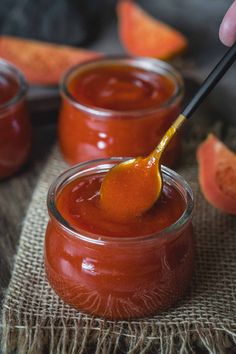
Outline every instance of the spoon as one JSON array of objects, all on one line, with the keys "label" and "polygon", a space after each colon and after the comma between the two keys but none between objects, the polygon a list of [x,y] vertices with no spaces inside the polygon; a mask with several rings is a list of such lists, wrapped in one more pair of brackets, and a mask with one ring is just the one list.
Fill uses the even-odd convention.
[{"label": "spoon", "polygon": [[236,58],[236,42],[226,53],[207,77],[197,92],[182,112],[173,123],[167,131],[153,152],[147,157],[140,157],[128,160],[119,164],[114,167],[106,174],[101,186],[100,193],[100,206],[114,219],[123,220],[138,216],[150,209],[160,196],[163,186],[163,181],[161,172],[160,161],[161,157],[167,146],[176,132],[193,113],[204,99],[211,91],[224,74],[232,64]]}]

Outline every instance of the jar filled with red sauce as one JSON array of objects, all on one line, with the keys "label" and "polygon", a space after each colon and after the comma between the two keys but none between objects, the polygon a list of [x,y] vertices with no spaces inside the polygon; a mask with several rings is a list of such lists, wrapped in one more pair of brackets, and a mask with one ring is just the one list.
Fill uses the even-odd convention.
[{"label": "jar filled with red sauce", "polygon": [[31,135],[31,125],[26,104],[26,97],[27,85],[21,72],[15,67],[8,62],[0,60],[0,179],[10,176],[20,169],[20,168],[27,160],[30,152],[32,136]]},{"label": "jar filled with red sauce", "polygon": [[191,279],[193,268],[194,250],[192,224],[193,196],[189,186],[182,177],[166,167],[162,167],[164,186],[161,197],[153,207],[143,215],[127,221],[118,222],[111,219],[101,207],[99,203],[99,190],[105,173],[122,159],[114,158],[87,162],[76,166],[63,173],[52,185],[48,194],[48,209],[50,218],[45,237],[45,268],[49,282],[59,296],[67,303],[84,312],[111,319],[123,319],[136,318],[153,315],[175,303],[183,294]]},{"label": "jar filled with red sauce", "polygon": [[[148,155],[152,151],[171,124],[180,112],[180,104],[183,94],[183,82],[177,71],[169,65],[161,61],[149,58],[101,58],[79,65],[71,69],[64,77],[61,85],[62,105],[59,120],[59,139],[61,150],[65,159],[68,163],[73,164],[97,158],[103,158],[115,156],[128,156],[132,157]],[[173,165],[180,153],[180,136],[176,135],[164,154],[162,162],[167,165]]]}]

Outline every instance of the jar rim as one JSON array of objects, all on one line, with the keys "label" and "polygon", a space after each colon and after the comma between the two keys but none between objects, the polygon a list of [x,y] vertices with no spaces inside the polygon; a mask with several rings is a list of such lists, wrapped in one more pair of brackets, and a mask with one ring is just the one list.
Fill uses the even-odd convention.
[{"label": "jar rim", "polygon": [[[178,71],[174,67],[167,63],[158,59],[145,57],[125,56],[113,55],[115,56],[104,56],[89,60],[71,67],[62,77],[60,84],[60,92],[62,97],[68,99],[73,106],[87,113],[89,113],[102,118],[113,116],[118,116],[120,117],[129,115],[129,117],[141,117],[145,114],[155,113],[163,110],[177,103],[182,99],[184,92],[184,85],[182,77]],[[121,111],[103,108],[89,105],[82,103],[75,99],[68,89],[68,83],[72,76],[76,75],[80,71],[86,70],[86,69],[110,64],[115,65],[117,62],[125,65],[129,65],[143,69],[148,71],[152,71],[169,77],[175,85],[175,90],[171,97],[162,103],[161,105],[148,107],[143,109],[125,110]]]},{"label": "jar rim", "polygon": [[0,104],[0,110],[4,110],[17,103],[23,98],[25,97],[27,89],[28,89],[28,85],[25,78],[23,73],[14,65],[10,62],[6,60],[4,60],[0,58],[0,74],[3,73],[7,73],[11,75],[15,78],[17,79],[17,83],[19,86],[17,91],[15,95],[6,102],[2,104]]},{"label": "jar rim", "polygon": [[116,157],[112,157],[113,158],[98,159],[81,163],[68,169],[59,175],[50,186],[47,197],[47,204],[49,215],[55,219],[62,229],[72,236],[91,243],[101,244],[114,243],[131,244],[143,242],[144,243],[151,241],[158,238],[164,238],[174,234],[183,228],[185,224],[187,224],[191,218],[194,206],[193,194],[191,188],[184,178],[169,168],[162,165],[161,167],[164,179],[168,176],[178,189],[182,188],[182,190],[185,194],[184,199],[185,199],[186,207],[179,219],[174,223],[160,231],[145,236],[129,237],[121,237],[105,236],[89,232],[83,229],[79,230],[76,229],[65,220],[59,211],[56,205],[56,198],[59,191],[78,176],[83,170],[89,174],[90,171],[94,173],[96,168],[103,166],[103,169],[98,172],[106,172],[116,164],[128,159],[130,158]]}]

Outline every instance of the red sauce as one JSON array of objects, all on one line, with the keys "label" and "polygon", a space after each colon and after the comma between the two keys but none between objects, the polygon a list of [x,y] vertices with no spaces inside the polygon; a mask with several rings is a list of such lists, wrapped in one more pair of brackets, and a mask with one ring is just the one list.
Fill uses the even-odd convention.
[{"label": "red sauce", "polygon": [[74,76],[69,83],[68,90],[75,100],[84,105],[96,108],[100,108],[118,111],[129,111],[159,107],[169,99],[174,93],[175,89],[173,81],[166,77],[155,72],[125,65],[111,65],[91,69]]},{"label": "red sauce", "polygon": [[158,198],[158,192],[161,188],[161,180],[160,173],[158,173],[158,160],[149,157],[145,158],[141,158],[125,161],[125,163],[119,164],[108,172],[102,182],[100,192],[100,206],[109,214],[111,218],[118,220],[126,220],[145,213],[146,211],[150,209]]},{"label": "red sauce", "polygon": [[19,89],[19,85],[15,79],[9,75],[7,74],[1,74],[0,77],[0,105],[4,104],[10,101],[17,93]]},{"label": "red sauce", "polygon": [[103,176],[97,175],[81,178],[70,183],[62,190],[57,199],[57,207],[64,219],[72,226],[79,231],[81,229],[93,233],[106,236],[119,237],[132,237],[143,236],[160,231],[174,223],[179,219],[183,212],[185,207],[185,203],[182,196],[171,186],[165,184],[162,194],[155,206],[146,213],[128,221],[119,222],[114,221],[106,211],[100,207],[100,197],[99,192],[104,175]]},{"label": "red sauce", "polygon": [[[61,298],[79,310],[111,319],[123,319],[141,317],[152,315],[169,306],[181,297],[191,278],[193,266],[193,245],[191,220],[174,231],[161,236],[158,232],[171,225],[180,218],[186,207],[185,199],[176,188],[169,184],[165,184],[161,198],[155,206],[145,214],[128,222],[120,223],[113,220],[100,208],[98,194],[103,176],[102,174],[93,174],[75,180],[66,184],[56,193],[55,200],[56,207],[65,221],[61,223],[50,213],[51,218],[47,229],[45,243],[45,264],[47,276],[53,288]],[[62,225],[70,225],[75,231],[74,236]],[[149,237],[149,233],[155,233],[153,237]],[[87,239],[82,238],[87,235]]]},{"label": "red sauce", "polygon": [[1,62],[0,64],[0,178],[4,178],[16,172],[26,161],[29,155],[31,144],[31,125],[29,119],[25,101],[25,96],[18,100],[16,97],[21,89],[16,74],[3,72],[1,70]]},{"label": "red sauce", "polygon": [[[59,122],[59,140],[64,159],[71,164],[93,159],[115,156],[144,156],[149,154],[154,148],[180,111],[180,103],[181,93],[176,96],[176,90],[180,88],[178,83],[165,72],[161,73],[141,68],[134,64],[128,64],[115,59],[112,64],[98,59],[92,65],[84,64],[84,68],[76,69],[65,78],[64,87],[62,94],[63,99]],[[163,158],[164,163],[170,165],[175,162],[180,151],[180,139],[178,135],[169,146]],[[143,59],[147,64],[149,59]]]}]

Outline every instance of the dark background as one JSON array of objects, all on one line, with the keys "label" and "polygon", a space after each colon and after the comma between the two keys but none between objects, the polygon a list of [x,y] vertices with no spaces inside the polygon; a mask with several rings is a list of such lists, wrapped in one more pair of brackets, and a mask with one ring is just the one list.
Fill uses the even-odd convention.
[{"label": "dark background", "polygon": [[[118,39],[115,14],[116,0],[39,0],[35,1],[29,0],[0,0],[0,33],[77,46],[83,46],[110,54],[125,53]],[[218,39],[218,31],[220,23],[227,9],[231,5],[232,0],[137,0],[136,2],[153,16],[168,23],[184,33],[189,40],[189,47],[182,60],[180,70],[189,71],[200,82],[217,60],[224,50],[223,46]],[[210,100],[212,99],[223,119],[236,120],[233,102],[236,97],[235,82],[235,76],[236,70],[234,66],[211,96]]]}]

